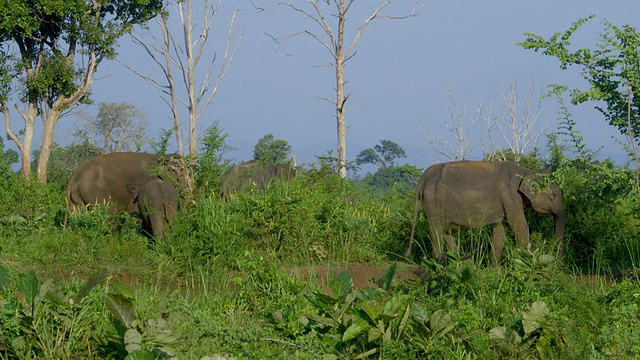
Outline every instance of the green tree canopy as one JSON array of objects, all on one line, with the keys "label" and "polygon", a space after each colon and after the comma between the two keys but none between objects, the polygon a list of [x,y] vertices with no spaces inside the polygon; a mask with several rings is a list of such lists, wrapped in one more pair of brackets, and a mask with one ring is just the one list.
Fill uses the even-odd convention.
[{"label": "green tree canopy", "polygon": [[[39,159],[36,172],[39,181],[45,183],[55,127],[63,112],[80,102],[85,102],[97,68],[102,60],[115,58],[118,38],[132,30],[133,26],[147,21],[162,11],[164,0],[37,0],[5,0],[0,2],[0,111],[5,119],[7,136],[16,144],[21,153],[22,174],[26,178],[30,178],[31,156],[35,136],[36,120],[40,118],[43,124]],[[9,103],[13,96],[23,105],[15,104],[25,128],[13,132],[11,121],[12,107]]]},{"label": "green tree canopy", "polygon": [[389,140],[381,140],[380,144],[373,146],[375,147],[362,150],[356,157],[356,165],[367,164],[374,164],[381,168],[386,168],[389,166],[393,166],[393,162],[397,159],[402,158],[406,158],[406,152],[401,146],[394,142]]},{"label": "green tree canopy", "polygon": [[4,139],[0,136],[0,177],[7,177],[15,172],[12,169],[12,165],[18,162],[19,158],[19,154],[15,150],[9,149],[5,151],[4,148],[5,148]]},{"label": "green tree canopy", "polygon": [[[576,104],[592,100],[605,102],[606,107],[602,107],[598,104],[595,108],[603,114],[611,126],[617,127],[622,134],[627,134],[631,131],[634,139],[638,141],[640,130],[640,97],[638,93],[640,89],[640,33],[630,25],[616,26],[606,21],[604,22],[605,30],[600,36],[599,42],[593,49],[585,48],[570,50],[570,40],[574,33],[585,23],[595,16],[577,20],[567,31],[555,33],[548,40],[541,36],[525,32],[526,40],[517,44],[526,49],[531,49],[537,52],[558,58],[562,70],[574,65],[582,68],[581,74],[591,87],[585,90],[575,88],[570,90],[572,103]],[[553,92],[558,94],[569,89],[563,85],[553,85]]]},{"label": "green tree canopy", "polygon": [[270,164],[286,163],[291,151],[291,147],[287,141],[283,140],[275,139],[273,134],[267,134],[257,142],[254,148],[254,159],[260,161]]}]

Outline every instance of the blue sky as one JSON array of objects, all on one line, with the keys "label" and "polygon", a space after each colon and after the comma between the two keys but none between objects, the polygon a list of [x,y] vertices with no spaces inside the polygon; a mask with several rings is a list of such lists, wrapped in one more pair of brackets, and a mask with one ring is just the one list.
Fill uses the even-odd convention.
[{"label": "blue sky", "polygon": [[[457,99],[468,106],[469,113],[481,100],[486,103],[496,98],[495,81],[507,85],[517,80],[524,95],[526,83],[533,82],[538,93],[549,83],[560,83],[575,87],[586,87],[577,67],[561,72],[558,60],[515,46],[516,42],[524,40],[524,33],[529,32],[548,37],[554,33],[564,31],[577,19],[594,14],[595,18],[580,29],[575,43],[575,47],[593,47],[605,19],[616,25],[630,24],[640,29],[640,0],[447,1],[432,0],[420,8],[418,16],[399,21],[375,20],[365,31],[357,46],[358,53],[346,66],[347,92],[351,94],[347,105],[352,108],[347,114],[347,155],[352,161],[358,152],[387,139],[402,145],[410,156],[403,161],[421,168],[443,160],[429,145],[430,136],[423,128],[441,131],[441,124],[447,119],[445,90],[453,87]],[[336,124],[332,105],[318,97],[334,97],[334,74],[326,51],[308,37],[298,37],[287,42],[286,51],[280,51],[265,33],[282,37],[309,27],[302,17],[283,8],[259,14],[244,12],[239,15],[237,25],[244,34],[236,57],[215,101],[200,119],[201,131],[216,120],[228,136],[228,144],[239,149],[227,155],[237,161],[250,160],[254,144],[268,132],[289,142],[300,162],[308,162],[336,147]],[[95,102],[127,102],[140,106],[151,124],[150,133],[155,137],[159,128],[171,128],[167,107],[160,97],[160,92],[116,62],[101,64],[92,89]],[[621,149],[610,137],[618,134],[593,109],[593,103],[570,108],[588,146],[593,149],[602,148],[603,154],[623,153]],[[120,59],[134,67],[152,71],[145,53],[124,37],[119,48]],[[356,1],[357,7],[352,10],[350,34],[366,15],[369,1]],[[557,125],[555,103],[551,102],[545,108],[541,122],[550,122],[547,132],[555,131]],[[226,23],[220,22],[214,29],[216,42],[210,42],[211,48],[222,52]],[[397,0],[387,8],[391,14],[402,14],[411,9],[413,1]],[[71,127],[74,119],[62,119],[63,127]],[[249,6],[246,1],[232,2]]]}]

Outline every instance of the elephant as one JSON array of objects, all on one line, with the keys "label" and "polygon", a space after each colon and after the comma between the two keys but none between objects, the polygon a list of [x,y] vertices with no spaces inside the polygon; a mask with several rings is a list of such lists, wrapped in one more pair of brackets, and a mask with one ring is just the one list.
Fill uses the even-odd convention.
[{"label": "elephant", "polygon": [[505,219],[514,233],[519,245],[525,248],[530,248],[529,229],[523,207],[529,204],[538,213],[551,215],[555,222],[555,234],[558,245],[558,258],[562,261],[565,218],[561,190],[557,184],[549,183],[541,189],[537,189],[531,184],[543,179],[542,174],[551,174],[548,170],[532,170],[521,167],[512,162],[490,161],[453,161],[434,165],[428,168],[419,179],[415,195],[414,216],[410,240],[406,255],[410,257],[418,212],[418,208],[420,201],[429,223],[433,257],[443,259],[442,243],[444,239],[449,250],[457,252],[456,240],[448,232],[453,229],[464,228],[471,229],[493,224],[491,266],[497,267],[501,259],[505,243],[505,233],[503,223]]},{"label": "elephant", "polygon": [[135,197],[133,202],[137,207],[142,219],[143,230],[149,235],[153,237],[160,242],[168,231],[164,226],[170,224],[177,212],[179,198],[179,194],[174,185],[170,182],[159,178],[155,178],[147,182],[137,189],[133,186],[129,186],[128,189]]},{"label": "elephant", "polygon": [[227,198],[244,189],[252,186],[259,190],[264,190],[267,185],[273,179],[279,179],[285,181],[290,181],[295,175],[295,166],[291,164],[266,164],[256,160],[252,160],[231,167],[223,176],[220,186],[219,194],[221,198]]},{"label": "elephant", "polygon": [[[136,212],[137,208],[133,202],[135,198],[129,188],[139,188],[150,180],[160,177],[174,177],[178,179],[181,187],[185,189],[188,195],[194,188],[194,183],[189,173],[188,166],[182,158],[174,155],[154,155],[146,153],[122,152],[103,155],[92,158],[80,164],[72,176],[67,186],[66,195],[67,204],[72,211],[78,208],[99,204],[109,204],[111,214],[121,211]],[[161,168],[154,171],[155,165]]]}]

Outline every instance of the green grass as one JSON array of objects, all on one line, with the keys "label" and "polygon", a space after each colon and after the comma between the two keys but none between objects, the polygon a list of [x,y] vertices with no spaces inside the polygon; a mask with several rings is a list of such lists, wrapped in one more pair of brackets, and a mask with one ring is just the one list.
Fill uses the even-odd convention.
[{"label": "green grass", "polygon": [[[477,254],[464,262],[451,254],[447,267],[422,255],[430,253],[424,219],[420,218],[416,256],[406,260],[403,255],[411,225],[411,194],[376,201],[349,190],[348,185],[334,186],[324,181],[299,179],[290,187],[275,183],[266,193],[242,194],[226,203],[211,195],[183,208],[164,242],[157,244],[139,234],[139,227],[131,217],[109,218],[103,208],[75,215],[64,229],[55,220],[64,208],[60,193],[42,191],[27,207],[35,213],[48,214],[40,218],[12,215],[11,204],[1,209],[6,219],[0,223],[0,359],[35,358],[122,358],[146,352],[187,359],[214,357],[244,359],[267,358],[281,359],[348,358],[367,353],[370,358],[525,359],[637,358],[640,351],[640,288],[636,266],[640,241],[632,235],[618,237],[591,254],[588,265],[570,255],[561,270],[549,255],[556,252],[546,230],[533,228],[534,254],[519,250],[509,239],[502,267],[491,269],[488,259],[490,233],[486,229],[458,234],[460,252]],[[326,294],[317,278],[303,279],[292,276],[291,269],[300,266],[337,267],[354,262],[384,269],[399,261],[398,270],[422,266],[422,278],[388,273],[378,290],[350,288],[344,274],[332,285],[339,291]],[[139,344],[124,336],[127,329],[140,336]]]}]

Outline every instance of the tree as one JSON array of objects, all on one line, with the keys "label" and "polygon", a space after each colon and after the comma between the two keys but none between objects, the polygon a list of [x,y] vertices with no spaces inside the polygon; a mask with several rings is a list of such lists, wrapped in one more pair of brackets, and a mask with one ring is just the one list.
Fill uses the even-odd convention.
[{"label": "tree", "polygon": [[[428,126],[425,130],[431,139],[430,144],[432,152],[440,154],[447,160],[465,160],[476,147],[480,150],[484,159],[507,161],[508,156],[517,162],[534,149],[550,122],[540,123],[546,101],[536,96],[534,83],[527,84],[526,96],[522,96],[516,79],[508,87],[499,83],[493,84],[497,94],[495,102],[498,106],[494,107],[493,102],[488,105],[481,101],[477,106],[474,115],[469,116],[466,105],[457,100],[453,89],[447,89],[446,120]],[[445,135],[440,134],[436,129],[443,124],[449,134]],[[474,139],[469,134],[476,134]]]},{"label": "tree", "polygon": [[[605,21],[605,32],[600,35],[600,40],[595,49],[583,48],[573,51],[569,51],[570,39],[577,30],[594,16],[579,20],[563,33],[557,32],[547,40],[543,37],[532,33],[525,33],[526,40],[517,44],[524,48],[542,52],[542,54],[559,58],[561,70],[567,70],[571,65],[576,65],[582,68],[581,74],[588,83],[590,88],[583,90],[576,88],[569,90],[566,86],[557,84],[552,86],[552,93],[559,94],[568,90],[574,105],[588,101],[597,101],[595,108],[602,113],[609,124],[616,127],[624,135],[628,138],[638,165],[638,159],[635,149],[640,139],[640,97],[638,93],[640,86],[640,33],[634,28],[629,25],[619,27]],[[599,106],[603,101],[606,107]]]},{"label": "tree", "polygon": [[223,160],[223,155],[233,149],[225,143],[228,134],[222,132],[217,121],[206,129],[202,140],[201,151],[198,161],[198,167],[195,178],[195,182],[198,188],[209,190],[213,187],[219,185],[222,179],[224,173],[231,160]]},{"label": "tree", "polygon": [[[44,125],[36,174],[39,182],[46,183],[48,166],[55,127],[63,113],[71,107],[85,100],[98,66],[103,59],[113,59],[116,55],[115,47],[119,36],[131,31],[133,25],[142,23],[154,17],[162,8],[163,0],[104,0],[100,1],[72,0],[63,1],[53,0],[17,0],[4,2],[0,9],[0,41],[3,47],[0,51],[0,78],[7,80],[0,88],[0,110],[4,116],[7,134],[21,152],[22,175],[27,180],[31,173],[31,155],[35,133],[36,119],[40,117]],[[24,102],[24,107],[13,105],[24,122],[24,129],[16,133],[12,130],[9,102],[14,91],[19,101]]]},{"label": "tree", "polygon": [[[336,93],[334,99],[321,97],[335,106],[336,112],[337,134],[337,148],[338,170],[342,178],[346,177],[347,168],[346,149],[346,114],[347,110],[346,105],[349,95],[344,92],[346,83],[345,70],[346,63],[356,55],[355,47],[366,27],[375,19],[390,19],[397,20],[417,16],[415,4],[408,15],[400,16],[385,15],[384,11],[394,0],[374,1],[358,1],[371,10],[353,30],[353,37],[350,42],[344,40],[351,17],[351,11],[356,0],[306,0],[306,6],[298,5],[288,2],[278,2],[271,6],[285,6],[309,19],[310,23],[317,27],[316,31],[306,29],[285,37],[285,38],[276,42],[282,44],[289,38],[303,34],[308,36],[329,52],[330,60],[329,65],[335,69],[335,87]],[[326,17],[325,2],[327,7],[333,4],[335,11],[330,17]],[[328,19],[335,19],[335,24],[330,24]],[[270,7],[262,8],[255,6],[261,11],[265,10]],[[377,7],[371,3],[378,3]]]},{"label": "tree", "polygon": [[379,144],[375,145],[373,149],[371,148],[362,150],[356,157],[356,165],[367,164],[374,164],[381,168],[385,168],[393,166],[393,162],[397,159],[407,157],[405,150],[401,146],[394,142],[389,140],[381,140]]},{"label": "tree", "polygon": [[[98,147],[86,141],[80,143],[76,143],[66,146],[62,146],[55,142],[52,145],[47,177],[49,186],[52,186],[64,191],[72,175],[79,165],[84,161],[99,155],[103,154],[102,150]],[[40,154],[40,150],[34,150],[34,159],[38,160]]]},{"label": "tree", "polygon": [[100,102],[97,117],[86,116],[86,122],[84,128],[77,131],[74,135],[84,141],[101,148],[103,153],[119,152],[124,151],[140,151],[144,143],[147,142],[145,132],[148,126],[147,120],[139,107],[125,102],[117,103],[108,103]]},{"label": "tree", "polygon": [[[162,37],[157,36],[150,30],[144,35],[133,35],[133,41],[144,49],[146,53],[161,70],[163,79],[156,79],[142,72],[125,65],[129,69],[158,89],[165,95],[163,99],[170,108],[179,154],[184,155],[180,116],[181,105],[187,109],[188,125],[188,144],[189,154],[196,156],[198,139],[197,128],[198,120],[206,108],[211,105],[238,49],[242,34],[238,35],[235,25],[237,10],[233,11],[229,17],[227,31],[225,48],[220,59],[217,53],[208,58],[205,52],[207,40],[211,38],[211,27],[224,18],[220,14],[223,0],[203,0],[202,4],[201,23],[195,22],[192,0],[169,0],[179,18],[182,42],[174,36],[177,32],[169,29],[169,14],[156,19]],[[178,71],[184,88],[178,86],[174,73],[174,66]],[[204,53],[206,59],[211,59],[204,71],[200,62]],[[216,62],[218,66],[217,75],[214,74]],[[215,81],[211,85],[211,79],[215,75]],[[194,32],[199,32],[194,38]]]},{"label": "tree", "polygon": [[287,162],[291,149],[291,147],[287,141],[283,140],[275,139],[273,134],[267,134],[257,142],[254,148],[254,159],[269,164],[279,164]]}]

